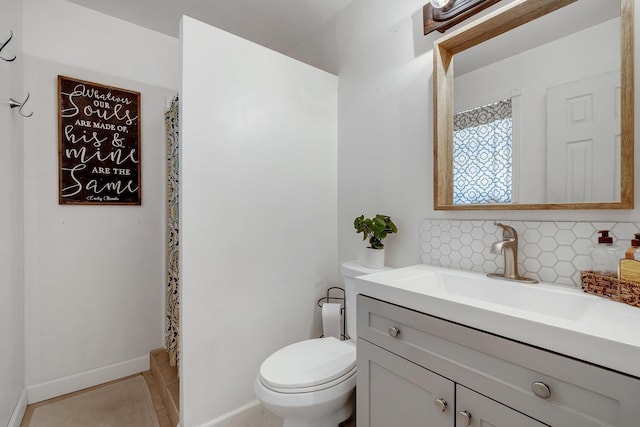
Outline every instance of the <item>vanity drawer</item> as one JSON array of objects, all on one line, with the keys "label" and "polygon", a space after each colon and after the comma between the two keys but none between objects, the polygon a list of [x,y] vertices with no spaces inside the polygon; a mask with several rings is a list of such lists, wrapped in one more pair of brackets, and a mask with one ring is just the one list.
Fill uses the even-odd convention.
[{"label": "vanity drawer", "polygon": [[[357,307],[358,337],[388,350],[421,366],[525,414],[529,414],[547,424],[560,427],[621,426],[632,427],[640,426],[640,380],[632,377],[498,336],[358,294]],[[537,396],[531,386],[535,383],[539,383],[535,388],[540,395],[544,395],[545,385],[551,392],[547,398]]]}]

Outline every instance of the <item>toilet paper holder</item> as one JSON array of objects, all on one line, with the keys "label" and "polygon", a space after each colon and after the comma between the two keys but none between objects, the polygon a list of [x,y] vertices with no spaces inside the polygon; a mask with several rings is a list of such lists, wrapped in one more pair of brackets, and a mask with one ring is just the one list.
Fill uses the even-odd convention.
[{"label": "toilet paper holder", "polygon": [[[322,307],[323,303],[331,303],[338,302],[342,304],[340,311],[341,315],[342,329],[343,333],[341,335],[341,340],[348,340],[349,338],[346,334],[346,298],[345,289],[338,287],[329,287],[326,292],[326,296],[319,299],[317,302],[318,307]],[[334,295],[337,292],[341,292],[342,296],[332,296],[332,290]]]}]

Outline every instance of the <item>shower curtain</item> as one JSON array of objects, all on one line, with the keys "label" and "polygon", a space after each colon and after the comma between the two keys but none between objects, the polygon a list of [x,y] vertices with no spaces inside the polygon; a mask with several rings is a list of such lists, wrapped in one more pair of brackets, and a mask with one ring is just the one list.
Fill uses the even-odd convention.
[{"label": "shower curtain", "polygon": [[168,183],[167,187],[168,195],[167,227],[168,245],[167,259],[168,263],[167,272],[165,338],[165,345],[168,352],[171,366],[177,366],[180,358],[178,342],[180,338],[179,327],[179,196],[179,180],[179,101],[177,94],[165,114],[165,121],[167,141],[167,171]]}]

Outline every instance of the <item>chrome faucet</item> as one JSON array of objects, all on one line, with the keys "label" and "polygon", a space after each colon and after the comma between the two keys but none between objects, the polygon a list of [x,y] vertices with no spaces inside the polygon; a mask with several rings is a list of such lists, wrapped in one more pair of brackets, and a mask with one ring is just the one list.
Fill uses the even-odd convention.
[{"label": "chrome faucet", "polygon": [[493,254],[498,254],[502,253],[504,256],[504,274],[494,273],[488,273],[487,277],[499,278],[530,283],[538,283],[538,280],[524,277],[519,275],[518,270],[518,236],[516,231],[514,228],[501,223],[494,223],[503,229],[503,241],[494,242],[491,246],[490,251]]}]

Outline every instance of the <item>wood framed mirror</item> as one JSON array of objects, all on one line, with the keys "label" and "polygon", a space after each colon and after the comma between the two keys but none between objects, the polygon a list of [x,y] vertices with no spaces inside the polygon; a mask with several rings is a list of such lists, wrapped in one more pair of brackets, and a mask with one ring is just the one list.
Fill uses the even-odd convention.
[{"label": "wood framed mirror", "polygon": [[[633,0],[517,0],[434,42],[434,210],[632,209],[634,205],[634,95]],[[471,123],[467,112],[508,98],[510,113],[509,130],[514,142],[506,150],[505,165],[470,166],[461,173],[455,160],[469,148],[460,149],[460,129],[469,129],[458,123]],[[601,109],[593,101],[594,94],[578,95],[587,81],[601,82],[608,97],[601,102],[612,107],[605,126],[599,121]],[[510,193],[501,199],[492,195],[495,190],[460,191],[460,182],[487,181],[496,178]],[[473,94],[475,88],[491,87],[487,75],[508,85],[489,94]],[[515,53],[506,48],[519,39],[531,42],[533,32],[541,39]],[[518,82],[509,78],[527,73],[547,77],[545,82]],[[516,68],[498,71],[493,67],[515,58],[520,61],[521,72]],[[498,176],[511,167],[510,177],[482,178],[482,168],[498,171]],[[599,64],[600,69],[590,70],[575,56],[581,53],[589,61]],[[571,28],[584,8],[591,21]],[[586,127],[597,133],[606,128],[608,133],[603,136],[584,134]],[[467,195],[484,191],[486,196],[478,202]],[[550,58],[522,55],[545,54],[554,53]],[[550,40],[548,36],[559,28],[557,39]],[[464,73],[454,75],[454,63]],[[609,7],[604,11],[587,11],[591,8]],[[573,125],[590,122],[588,127]],[[603,44],[609,39],[614,47]],[[594,149],[594,140],[602,142]],[[566,67],[562,62],[565,58],[570,63]],[[605,177],[594,176],[594,170]],[[480,63],[473,71],[472,63]],[[471,146],[480,144],[475,139]]]}]

